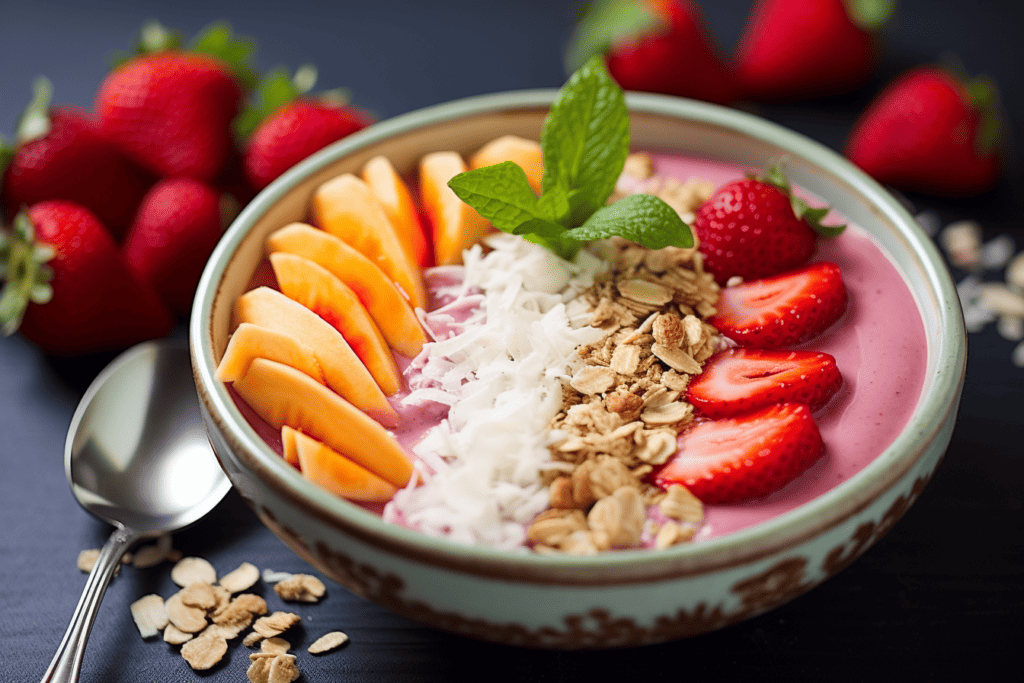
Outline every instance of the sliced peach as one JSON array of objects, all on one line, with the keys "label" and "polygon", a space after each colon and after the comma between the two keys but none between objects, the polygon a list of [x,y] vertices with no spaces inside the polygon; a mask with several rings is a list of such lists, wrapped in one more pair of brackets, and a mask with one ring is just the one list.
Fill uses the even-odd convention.
[{"label": "sliced peach", "polygon": [[283,425],[281,428],[282,454],[283,458],[290,464],[299,467],[298,451],[296,435],[300,433],[287,425]]},{"label": "sliced peach", "polygon": [[259,287],[244,294],[236,301],[234,314],[237,323],[249,323],[294,336],[311,348],[324,374],[327,386],[379,422],[389,426],[397,425],[397,414],[366,367],[337,330],[309,309],[278,291],[267,287]]},{"label": "sliced peach", "polygon": [[471,207],[463,202],[447,184],[452,177],[469,169],[459,153],[449,151],[426,154],[420,161],[420,197],[432,227],[436,265],[446,265],[460,262],[463,251],[471,246],[491,230],[490,224]]},{"label": "sliced peach", "polygon": [[411,461],[395,438],[378,423],[334,392],[297,370],[286,365],[265,359],[256,358],[245,375],[233,384],[234,388],[250,407],[273,427],[281,429],[286,425],[306,433],[346,456],[399,488],[409,482],[413,469]]},{"label": "sliced peach", "polygon": [[395,286],[376,265],[348,244],[323,230],[301,223],[292,223],[276,231],[267,238],[267,250],[271,252],[287,252],[307,258],[328,270],[354,292],[375,322],[389,345],[397,352],[411,358],[417,355],[428,338],[410,305]]},{"label": "sliced peach", "polygon": [[427,267],[433,264],[433,252],[427,241],[423,225],[408,187],[387,157],[377,156],[368,161],[363,168],[362,177],[395,228],[401,241],[412,260],[422,267]]},{"label": "sliced peach", "polygon": [[300,370],[322,384],[326,384],[323,372],[312,349],[290,334],[257,326],[250,323],[241,323],[233,332],[215,375],[216,379],[225,382],[232,382],[243,376],[254,358],[261,357],[280,362]]},{"label": "sliced peach", "polygon": [[313,483],[341,497],[358,502],[385,502],[391,499],[397,490],[395,486],[315,439],[286,425],[282,429],[282,439],[286,446],[286,458],[294,458],[304,478]]},{"label": "sliced peach", "polygon": [[426,296],[419,269],[415,262],[408,256],[394,227],[377,201],[366,182],[351,174],[344,174],[319,186],[314,193],[312,201],[312,217],[317,225],[349,244],[379,266],[405,293],[414,307],[425,307]]},{"label": "sliced peach", "polygon": [[384,393],[391,396],[401,388],[401,375],[386,341],[354,292],[326,269],[310,260],[298,255],[276,251],[269,256],[280,289],[283,294],[307,307],[338,330],[363,362]]},{"label": "sliced peach", "polygon": [[543,173],[543,161],[542,148],[538,142],[513,135],[504,135],[486,144],[473,154],[469,161],[470,168],[475,169],[508,161],[512,161],[521,167],[524,171],[534,192],[539,195],[541,191],[541,180]]}]

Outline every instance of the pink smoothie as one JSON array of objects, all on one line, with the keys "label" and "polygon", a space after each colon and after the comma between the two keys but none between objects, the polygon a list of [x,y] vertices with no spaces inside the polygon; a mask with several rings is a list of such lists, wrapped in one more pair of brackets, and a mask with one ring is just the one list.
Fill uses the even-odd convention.
[{"label": "pink smoothie", "polygon": [[[864,231],[851,224],[840,237],[820,240],[811,261],[828,260],[839,265],[850,297],[846,315],[823,334],[802,346],[833,355],[844,378],[844,387],[815,417],[827,449],[824,456],[797,479],[769,496],[742,504],[705,506],[705,523],[695,540],[717,537],[764,522],[808,502],[858,473],[887,447],[902,430],[916,406],[923,385],[927,353],[924,326],[913,295],[895,265]],[[746,169],[732,165],[667,155],[653,155],[658,174],[684,180],[694,177],[710,180],[716,187],[742,176]],[[407,451],[430,429],[444,420],[448,408],[440,404],[402,405],[406,390],[389,399],[401,416],[401,425],[394,434]],[[433,295],[432,307],[445,305],[444,287],[453,285],[448,273],[438,269],[426,278]],[[281,453],[280,436],[236,398],[246,417],[274,449]],[[433,332],[445,336],[457,330],[467,311],[451,311],[452,326]],[[410,359],[396,358],[412,386],[417,380],[415,369],[409,369]],[[825,223],[846,223],[840,216],[830,216]],[[803,193],[805,199],[813,206],[823,203]]]}]

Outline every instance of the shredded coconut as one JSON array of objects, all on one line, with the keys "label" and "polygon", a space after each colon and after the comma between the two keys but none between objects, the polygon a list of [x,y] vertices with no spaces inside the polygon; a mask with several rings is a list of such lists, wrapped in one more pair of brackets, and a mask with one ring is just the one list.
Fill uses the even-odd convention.
[{"label": "shredded coconut", "polygon": [[587,288],[605,267],[600,259],[584,250],[572,265],[556,257],[546,249],[515,236],[494,233],[485,240],[487,251],[477,245],[464,254],[464,267],[428,270],[428,279],[439,295],[440,307],[422,316],[433,337],[407,371],[411,391],[402,403],[416,406],[430,402],[450,406],[445,420],[429,430],[413,450],[426,466],[408,487],[398,492],[383,512],[386,520],[403,523],[431,536],[446,536],[455,541],[523,551],[524,525],[548,506],[548,492],[541,473],[552,466],[549,448],[559,437],[546,428],[562,406],[562,380],[569,378],[582,363],[575,349],[599,340],[604,332],[592,327],[571,323],[566,305]]}]

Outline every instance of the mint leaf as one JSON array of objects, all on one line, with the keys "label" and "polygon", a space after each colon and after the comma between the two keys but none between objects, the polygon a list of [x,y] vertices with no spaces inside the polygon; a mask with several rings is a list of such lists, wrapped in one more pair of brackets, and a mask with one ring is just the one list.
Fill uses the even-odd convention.
[{"label": "mint leaf", "polygon": [[509,161],[461,173],[453,177],[447,184],[460,199],[475,209],[497,229],[515,234],[539,234],[545,236],[556,236],[564,230],[563,226],[553,220],[548,212],[553,209],[551,201],[542,204],[532,189],[523,168]]},{"label": "mint leaf", "polygon": [[638,194],[628,196],[598,210],[581,226],[562,234],[562,240],[582,245],[591,240],[620,236],[638,243],[650,249],[660,249],[670,246],[689,248],[694,244],[692,232],[689,227],[669,205],[659,198],[649,195]]},{"label": "mint leaf", "polygon": [[565,64],[567,73],[573,73],[595,55],[603,55],[618,43],[628,43],[665,28],[668,22],[665,17],[653,11],[648,4],[634,0],[598,0],[591,4],[577,26],[570,40],[566,53]]},{"label": "mint leaf", "polygon": [[542,195],[557,188],[567,193],[578,190],[571,203],[571,222],[579,223],[603,205],[611,194],[629,153],[629,117],[623,92],[611,78],[600,57],[594,57],[572,75],[553,103],[542,130],[541,140],[544,162],[544,174],[542,180]]}]

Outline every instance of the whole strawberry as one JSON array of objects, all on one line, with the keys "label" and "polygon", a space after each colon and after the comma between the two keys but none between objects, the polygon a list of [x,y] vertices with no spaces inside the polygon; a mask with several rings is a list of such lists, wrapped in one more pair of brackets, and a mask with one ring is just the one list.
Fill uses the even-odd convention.
[{"label": "whole strawberry", "polygon": [[55,355],[71,355],[123,348],[144,340],[165,336],[171,330],[173,320],[158,296],[147,284],[139,282],[128,270],[113,239],[94,214],[80,205],[65,201],[44,201],[31,206],[15,218],[15,230],[0,243],[2,275],[6,281],[0,301],[0,326],[5,334],[17,331],[46,352]]},{"label": "whole strawberry", "polygon": [[894,80],[876,98],[853,127],[845,150],[849,159],[878,181],[901,189],[941,195],[966,196],[978,194],[994,186],[1001,175],[1001,124],[996,86],[983,77],[965,81],[938,67],[926,66],[913,69]]},{"label": "whole strawberry", "polygon": [[734,59],[736,76],[742,96],[755,101],[788,100],[839,94],[853,90],[869,79],[876,65],[876,32],[889,21],[893,3],[874,0],[757,0],[738,43]]},{"label": "whole strawberry", "polygon": [[135,162],[159,176],[185,175],[202,180],[212,180],[223,170],[233,145],[231,122],[239,111],[243,90],[225,62],[210,56],[180,51],[169,51],[133,58],[113,71],[102,84],[96,97],[95,108],[105,135]]},{"label": "whole strawberry", "polygon": [[682,96],[723,104],[731,102],[735,95],[734,77],[710,37],[698,8],[687,0],[598,0],[590,5],[583,19],[577,27],[567,53],[567,68],[571,73],[595,54],[604,54],[609,72],[623,89]]},{"label": "whole strawberry", "polygon": [[282,105],[261,122],[246,144],[243,159],[245,174],[254,189],[261,190],[288,169],[312,154],[332,143],[368,126],[371,122],[369,117],[359,109],[324,99],[302,98]]},{"label": "whole strawberry", "polygon": [[801,200],[791,194],[787,181],[776,167],[762,177],[749,177],[730,182],[720,188],[697,209],[693,222],[706,268],[721,285],[734,275],[749,280],[778,274],[806,262],[814,250],[818,234],[831,236],[839,233],[846,226],[822,226],[819,221],[829,212],[826,208],[811,209]]},{"label": "whole strawberry", "polygon": [[76,202],[90,209],[117,238],[121,237],[129,224],[142,197],[153,179],[132,163],[104,138],[96,124],[86,112],[67,106],[50,107],[52,88],[47,79],[36,80],[34,98],[20,121],[17,142],[5,171],[0,163],[0,198],[6,218],[10,220],[22,207],[46,200],[60,199]]},{"label": "whole strawberry", "polygon": [[156,183],[143,200],[123,246],[124,261],[135,277],[153,288],[171,311],[185,316],[190,312],[197,283],[207,260],[223,233],[224,229],[237,212],[237,204],[230,195],[225,194],[204,183],[188,178],[167,178]]}]

